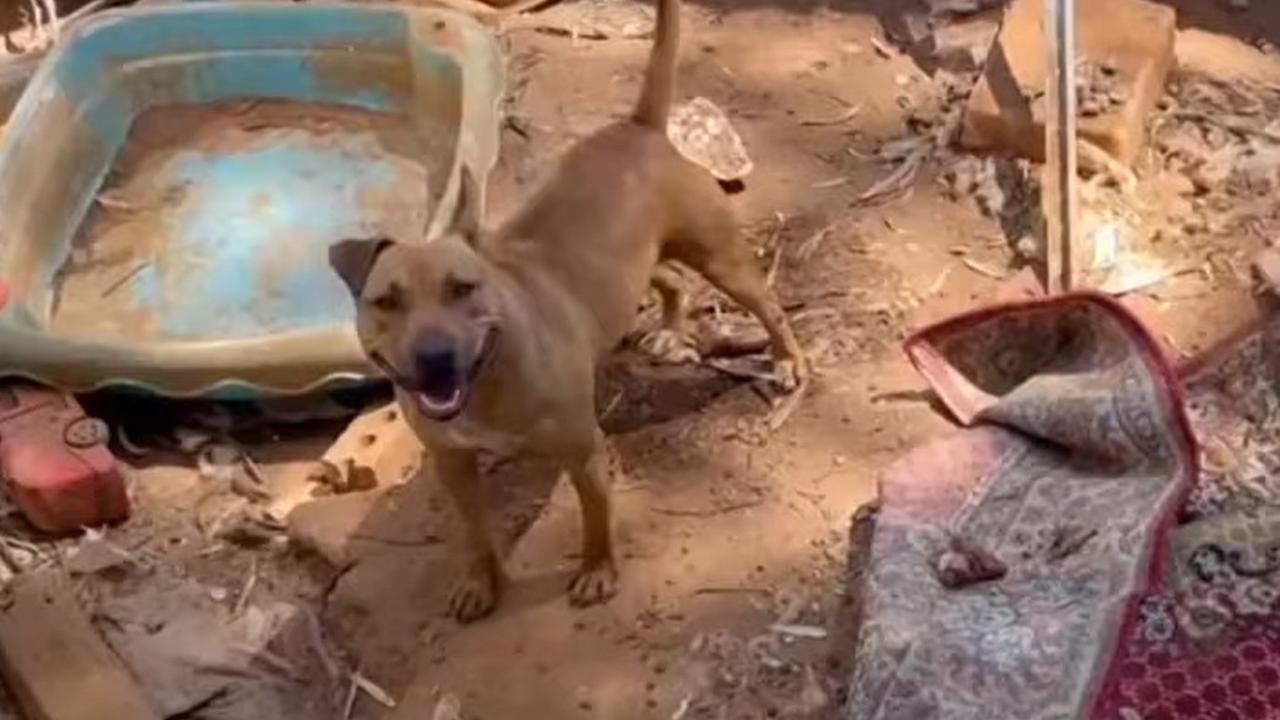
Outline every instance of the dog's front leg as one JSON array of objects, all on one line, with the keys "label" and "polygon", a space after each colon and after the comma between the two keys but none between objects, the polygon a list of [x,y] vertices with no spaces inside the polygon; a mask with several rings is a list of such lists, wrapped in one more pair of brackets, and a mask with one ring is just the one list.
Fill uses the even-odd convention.
[{"label": "dog's front leg", "polygon": [[500,560],[492,543],[482,487],[477,468],[477,460],[475,451],[432,448],[437,476],[452,498],[462,518],[466,537],[466,565],[463,576],[456,584],[450,596],[449,614],[460,622],[469,622],[487,615],[495,608],[506,581]]},{"label": "dog's front leg", "polygon": [[611,598],[617,592],[618,576],[612,546],[612,516],[610,498],[609,460],[605,437],[597,427],[588,446],[576,449],[566,460],[566,469],[579,497],[583,520],[583,546],[581,567],[568,588],[571,605],[582,607],[602,602]]}]

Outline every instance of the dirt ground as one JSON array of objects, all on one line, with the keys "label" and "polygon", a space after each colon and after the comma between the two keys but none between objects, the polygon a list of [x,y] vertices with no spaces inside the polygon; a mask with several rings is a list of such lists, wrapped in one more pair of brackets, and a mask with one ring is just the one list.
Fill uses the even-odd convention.
[{"label": "dirt ground", "polygon": [[[370,717],[494,720],[513,718],[840,718],[857,620],[849,558],[850,518],[875,495],[875,474],[905,449],[951,428],[898,349],[910,329],[998,298],[1022,262],[998,223],[945,180],[954,158],[941,157],[923,166],[909,191],[890,202],[861,206],[854,198],[894,168],[877,157],[884,146],[947,114],[946,92],[909,57],[886,43],[881,24],[896,2],[688,0],[684,20],[681,97],[704,96],[725,110],[745,142],[756,168],[735,200],[747,238],[761,248],[761,265],[777,265],[777,288],[816,364],[817,378],[786,424],[773,430],[770,397],[754,384],[707,367],[658,368],[626,353],[608,370],[600,404],[624,474],[615,491],[624,580],[618,598],[603,607],[572,611],[563,596],[578,539],[576,500],[543,469],[495,459],[487,474],[510,548],[509,567],[517,580],[496,616],[465,628],[442,618],[456,536],[448,506],[428,477],[381,494],[327,498],[316,522],[341,525],[345,516],[365,517],[336,567],[286,541],[269,522],[239,521],[245,504],[191,471],[189,453],[144,458],[132,480],[143,520],[106,536],[130,556],[121,577],[85,581],[85,594],[114,648],[129,648],[130,621],[112,608],[146,594],[197,595],[226,626],[282,603],[291,608],[265,635],[277,663],[240,664],[242,703],[188,688],[183,717]],[[557,14],[505,32],[511,96],[500,165],[492,180],[491,222],[512,210],[569,144],[631,110],[649,41],[608,31],[602,17],[647,17],[648,3],[587,1],[557,8]],[[1164,233],[1147,232],[1143,250],[1176,266],[1179,272],[1142,291],[1171,348],[1189,355],[1213,345],[1258,312],[1249,259],[1270,241],[1271,203],[1258,212],[1253,234],[1202,226],[1214,217],[1213,192],[1189,198],[1162,153],[1151,151],[1138,168],[1144,212]],[[1266,43],[1280,41],[1280,9],[1258,1],[1246,12],[1184,0],[1179,73],[1246,74],[1261,84],[1280,84],[1280,62]],[[331,422],[277,436],[276,425],[236,432],[269,480],[320,452],[335,428]],[[706,292],[700,303],[705,322],[737,322],[736,310]],[[401,699],[390,711],[369,691],[354,692],[345,667]],[[262,714],[265,702],[285,702],[291,709]],[[270,685],[271,700],[244,689]]]}]

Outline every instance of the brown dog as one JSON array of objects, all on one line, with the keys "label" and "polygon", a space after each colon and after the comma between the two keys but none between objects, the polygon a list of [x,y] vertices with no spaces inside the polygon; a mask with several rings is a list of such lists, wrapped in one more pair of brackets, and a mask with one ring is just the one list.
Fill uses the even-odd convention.
[{"label": "brown dog", "polygon": [[605,601],[616,591],[617,573],[611,542],[607,453],[594,408],[596,364],[623,339],[651,282],[658,288],[665,306],[665,346],[682,331],[684,300],[659,262],[676,260],[694,269],[757,316],[771,334],[780,385],[794,389],[806,370],[800,347],[746,245],[737,240],[733,220],[722,190],[707,172],[681,157],[664,135],[676,66],[679,0],[660,0],[656,39],[638,107],[631,119],[604,129],[571,150],[550,182],[500,231],[484,235],[470,201],[476,194],[464,173],[458,213],[446,235],[422,244],[400,244],[386,238],[345,240],[331,247],[330,262],[357,299],[357,331],[367,353],[395,384],[399,401],[464,518],[470,546],[469,571],[451,596],[450,613],[465,622],[493,610],[506,578],[492,545],[477,476],[476,450],[535,452],[551,457],[566,471],[580,496],[584,533],[582,563],[568,590],[575,606]]}]

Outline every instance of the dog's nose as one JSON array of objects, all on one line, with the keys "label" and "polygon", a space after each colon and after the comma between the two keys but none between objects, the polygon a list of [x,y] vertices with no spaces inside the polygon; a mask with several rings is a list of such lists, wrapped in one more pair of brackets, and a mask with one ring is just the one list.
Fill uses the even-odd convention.
[{"label": "dog's nose", "polygon": [[453,340],[449,335],[436,331],[430,331],[421,335],[416,339],[414,347],[414,358],[417,372],[424,381],[429,382],[433,379],[444,379],[452,377],[455,367],[455,353]]}]

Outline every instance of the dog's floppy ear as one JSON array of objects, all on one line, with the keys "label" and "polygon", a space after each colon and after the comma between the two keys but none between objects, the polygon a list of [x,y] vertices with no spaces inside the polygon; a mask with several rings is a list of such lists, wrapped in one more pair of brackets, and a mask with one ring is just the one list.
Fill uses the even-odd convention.
[{"label": "dog's floppy ear", "polygon": [[480,233],[481,221],[481,213],[480,204],[482,191],[474,176],[466,165],[461,165],[459,172],[459,189],[453,217],[447,230],[460,234],[469,242],[474,244]]},{"label": "dog's floppy ear", "polygon": [[346,239],[329,246],[329,264],[350,290],[353,296],[359,296],[373,266],[381,252],[394,243],[390,238],[379,237],[362,239]]}]

